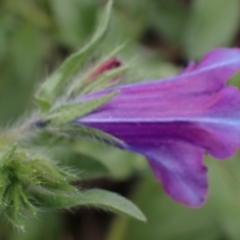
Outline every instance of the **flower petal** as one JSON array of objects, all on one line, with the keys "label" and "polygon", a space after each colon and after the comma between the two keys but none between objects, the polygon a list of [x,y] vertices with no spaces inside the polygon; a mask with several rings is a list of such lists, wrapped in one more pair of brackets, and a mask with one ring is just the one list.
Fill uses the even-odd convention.
[{"label": "flower petal", "polygon": [[223,48],[211,51],[196,66],[193,62],[178,76],[163,80],[127,85],[113,88],[84,97],[79,101],[84,101],[113,91],[120,90],[118,95],[95,111],[74,121],[77,123],[95,128],[106,132],[122,140],[124,144],[119,147],[145,155],[154,171],[157,178],[161,180],[166,191],[176,200],[195,207],[200,206],[203,202],[207,194],[206,168],[202,165],[203,155],[205,150],[218,159],[223,159],[231,156],[240,146],[240,94],[237,88],[224,85],[227,80],[240,70],[240,50]]},{"label": "flower petal", "polygon": [[[174,123],[168,124],[139,124],[135,123],[135,126],[130,124],[110,124],[99,123],[98,125],[90,124],[90,126],[95,127],[113,135],[125,141],[126,145],[120,147],[145,155],[157,178],[161,181],[166,192],[176,200],[193,207],[198,207],[202,205],[206,197],[208,191],[207,186],[206,168],[202,165],[204,153],[204,150],[196,145],[184,140],[195,136],[198,141],[198,137],[204,142],[208,141],[209,137],[206,133],[202,133],[199,129],[188,123],[178,124]],[[213,138],[206,144],[210,146],[214,140]],[[196,136],[195,133],[199,135],[200,136]]]},{"label": "flower petal", "polygon": [[[237,49],[219,49],[211,52],[196,66],[191,63],[187,71],[176,77],[171,80],[167,80],[136,84],[119,87],[120,93],[113,99],[96,111],[87,116],[77,120],[77,122],[100,129],[121,139],[129,145],[133,145],[140,136],[150,142],[155,141],[160,138],[168,137],[182,139],[204,148],[211,154],[219,159],[230,157],[237,149],[240,145],[240,95],[238,89],[230,86],[224,86],[216,91],[216,88],[213,92],[211,86],[218,85],[227,79],[222,76],[233,75],[240,67],[240,51]],[[203,82],[210,83],[209,89],[203,90],[198,83],[196,90],[194,84],[198,82]]]},{"label": "flower petal", "polygon": [[[219,159],[227,158],[234,154],[240,145],[240,95],[238,89],[230,86],[227,86],[213,95],[201,96],[189,96],[169,101],[169,109],[163,107],[163,102],[167,104],[164,100],[158,104],[155,100],[149,97],[146,101],[147,107],[145,105],[129,100],[129,104],[123,107],[117,102],[111,106],[107,106],[96,112],[90,115],[77,120],[77,122],[102,130],[122,140],[130,146],[135,146],[139,144],[140,139],[146,143],[151,144],[157,143],[160,138],[169,138],[182,139],[207,150],[210,154]],[[141,146],[144,152],[144,146]]]},{"label": "flower petal", "polygon": [[161,143],[161,147],[157,149],[153,149],[148,155],[149,163],[153,170],[157,179],[161,181],[165,190],[174,200],[179,201],[189,206],[194,207],[200,207],[204,202],[206,198],[208,193],[207,174],[207,168],[203,166],[203,157],[204,155],[203,150],[188,143],[181,141],[166,140]]},{"label": "flower petal", "polygon": [[224,48],[211,51],[198,65],[190,67],[186,72],[174,77],[163,80],[153,81],[135,84],[131,84],[113,88],[85,97],[81,100],[86,100],[89,98],[93,98],[107,93],[112,91],[119,90],[119,94],[113,99],[95,112],[86,117],[88,121],[98,119],[98,121],[148,121],[153,119],[159,121],[165,118],[173,117],[190,116],[203,112],[209,102],[212,98],[212,95],[224,87],[224,83],[240,69],[240,49],[226,49]]}]

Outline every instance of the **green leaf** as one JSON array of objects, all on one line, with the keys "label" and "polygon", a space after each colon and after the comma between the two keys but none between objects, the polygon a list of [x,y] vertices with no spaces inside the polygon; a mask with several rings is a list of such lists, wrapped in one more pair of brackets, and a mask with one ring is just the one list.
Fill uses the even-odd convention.
[{"label": "green leaf", "polygon": [[57,135],[61,134],[61,132],[65,134],[63,134],[66,138],[66,134],[69,138],[74,138],[89,137],[99,140],[103,140],[107,142],[114,143],[118,143],[119,145],[123,145],[124,143],[123,141],[109,134],[99,130],[93,128],[78,124],[67,124],[69,125],[64,125],[59,128],[50,128],[49,130]]},{"label": "green leaf", "polygon": [[49,113],[44,120],[47,121],[51,120],[51,125],[53,126],[57,126],[69,123],[79,117],[86,115],[86,114],[91,112],[99,107],[114,97],[119,93],[115,91],[115,92],[110,93],[98,98],[81,102],[65,105],[59,107]]},{"label": "green leaf", "polygon": [[136,205],[131,202],[125,198],[121,196],[111,192],[99,189],[92,189],[79,194],[69,195],[68,196],[64,195],[57,195],[50,192],[36,191],[36,188],[34,193],[37,201],[44,203],[44,207],[51,208],[68,208],[78,206],[88,206],[92,207],[99,208],[109,211],[122,215],[134,218],[141,221],[146,221],[146,218]]},{"label": "green leaf", "polygon": [[199,58],[211,49],[221,46],[228,45],[232,42],[234,38],[239,26],[240,8],[240,0],[197,0],[193,2],[191,14],[184,38],[184,47],[188,57],[191,58]]},{"label": "green leaf", "polygon": [[97,189],[91,189],[93,190],[89,190],[82,194],[81,201],[80,199],[79,205],[98,207],[106,210],[110,211],[127,216],[135,218],[141,221],[146,221],[146,218],[136,205],[135,205],[127,199],[121,196],[111,192],[103,190]]},{"label": "green leaf", "polygon": [[112,4],[112,0],[109,0],[104,13],[97,29],[95,33],[89,43],[79,51],[73,54],[63,62],[63,63],[46,81],[39,90],[36,95],[36,98],[43,112],[49,110],[53,102],[61,91],[64,86],[69,79],[69,78],[73,76],[96,49],[96,48],[100,43],[104,37],[108,29],[110,19]]},{"label": "green leaf", "polygon": [[14,144],[0,159],[0,168],[1,168],[5,165],[7,161],[11,159],[11,158],[15,152],[17,148],[17,144]]}]

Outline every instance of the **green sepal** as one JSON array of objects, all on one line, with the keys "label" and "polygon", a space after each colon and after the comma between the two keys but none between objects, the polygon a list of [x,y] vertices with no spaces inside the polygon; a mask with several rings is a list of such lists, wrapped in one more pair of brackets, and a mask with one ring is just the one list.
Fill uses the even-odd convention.
[{"label": "green sepal", "polygon": [[48,191],[65,196],[67,192],[72,194],[77,192],[76,188],[69,183],[77,178],[75,175],[65,171],[60,168],[50,160],[43,157],[30,157],[25,151],[16,149],[16,143],[12,148],[2,155],[0,173],[0,211],[14,226],[20,230],[24,230],[24,223],[23,218],[28,212],[35,216],[38,207],[34,201],[30,189],[40,187]]},{"label": "green sepal", "polygon": [[23,232],[25,229],[24,225],[23,216],[22,216],[20,211],[15,211],[17,210],[13,207],[8,207],[4,212],[4,214],[7,220],[15,227],[19,230]]},{"label": "green sepal", "polygon": [[85,101],[66,105],[63,105],[49,112],[43,120],[47,122],[50,121],[50,125],[53,126],[57,126],[64,125],[64,124],[72,122],[72,121],[93,111],[114,97],[119,93],[116,91],[114,92],[113,92],[97,98]]},{"label": "green sepal", "polygon": [[49,191],[43,191],[40,189],[34,189],[38,190],[33,193],[37,202],[41,202],[43,205],[40,207],[51,208],[69,208],[77,206],[85,206],[103,209],[109,211],[125,216],[134,218],[141,221],[146,221],[146,217],[144,215],[137,206],[127,199],[115,193],[110,192],[105,190],[97,189],[93,189],[76,194],[68,195],[68,197],[64,197],[60,195],[53,193]]},{"label": "green sepal", "polygon": [[14,181],[8,186],[5,196],[3,208],[3,212],[6,218],[16,227],[20,230],[24,231],[24,226],[22,214],[21,203],[21,197],[19,193],[21,191],[20,189],[21,187],[19,183],[20,182]]},{"label": "green sepal", "polygon": [[87,126],[71,123],[73,124],[70,124],[64,125],[59,128],[49,128],[49,132],[50,131],[54,134],[62,135],[71,139],[73,138],[77,138],[88,137],[99,140],[105,141],[108,143],[114,143],[123,146],[124,144],[125,143],[121,140],[109,134],[104,132],[97,129],[92,128]]},{"label": "green sepal", "polygon": [[5,202],[4,204],[4,200],[3,202],[4,196],[10,184],[11,184],[10,173],[7,169],[6,171],[6,165],[9,164],[10,161],[13,160],[12,158],[17,148],[17,144],[15,144],[5,153],[4,153],[0,159],[0,205],[3,206],[4,206]]},{"label": "green sepal", "polygon": [[43,84],[37,93],[35,97],[40,106],[42,111],[45,112],[51,108],[53,101],[57,98],[59,94],[63,89],[65,85],[70,78],[76,74],[79,69],[91,55],[95,51],[97,47],[103,39],[108,29],[110,18],[112,6],[112,0],[109,0],[98,27],[95,33],[89,43],[79,51],[73,54],[65,60],[62,64]]},{"label": "green sepal", "polygon": [[6,192],[7,188],[11,182],[10,178],[9,173],[5,171],[3,173],[1,170],[0,175],[1,173],[0,180],[0,206],[3,206],[4,202],[3,204],[3,199]]},{"label": "green sepal", "polygon": [[[67,96],[70,96],[68,97],[83,95],[82,92],[83,89],[88,86],[90,82],[95,81],[93,82],[98,81],[99,76],[104,75],[106,79],[104,80],[105,84],[103,84],[103,83],[99,85],[98,89],[103,89],[112,85],[111,82],[112,78],[124,72],[131,66],[125,66],[123,69],[122,66],[120,72],[114,72],[116,73],[111,76],[112,75],[105,75],[106,72],[109,72],[113,70],[108,70],[97,77],[93,78],[95,79],[88,80],[92,73],[99,69],[102,64],[111,58],[117,55],[117,53],[121,51],[126,45],[128,43],[124,43],[117,47],[111,52],[107,55],[100,59],[94,66],[89,68],[80,78],[76,78],[76,79],[67,91]],[[95,89],[92,89],[91,92],[95,91]],[[120,68],[119,66],[118,69]]]},{"label": "green sepal", "polygon": [[[111,80],[112,80],[116,77],[126,72],[130,67],[131,66],[126,65],[125,66],[119,67],[115,69],[109,70],[103,73],[97,77],[93,80],[88,82],[81,87],[83,88],[79,90],[79,95],[83,96],[90,93],[103,89],[107,87],[111,86]],[[114,85],[114,80],[113,83]]]},{"label": "green sepal", "polygon": [[15,152],[17,148],[17,144],[15,143],[0,159],[0,172],[1,170],[1,169],[6,163],[7,162],[9,161]]}]

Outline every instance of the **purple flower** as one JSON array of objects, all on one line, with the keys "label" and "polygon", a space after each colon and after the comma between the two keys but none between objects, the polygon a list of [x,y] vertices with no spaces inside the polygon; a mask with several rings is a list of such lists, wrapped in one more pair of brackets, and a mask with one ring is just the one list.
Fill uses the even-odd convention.
[{"label": "purple flower", "polygon": [[118,138],[125,142],[119,147],[145,155],[157,179],[161,181],[166,192],[175,200],[192,207],[200,207],[204,202],[208,193],[207,169],[203,164],[205,151],[217,159],[224,159],[233,155],[240,145],[240,95],[238,89],[232,86],[226,86],[225,82],[235,74],[240,68],[240,49],[232,49],[223,48],[210,51],[196,66],[192,61],[182,73],[177,76],[166,79],[127,85],[113,88],[86,97],[93,98],[119,89],[119,94],[97,110],[76,120],[77,124],[86,125],[101,130]]}]

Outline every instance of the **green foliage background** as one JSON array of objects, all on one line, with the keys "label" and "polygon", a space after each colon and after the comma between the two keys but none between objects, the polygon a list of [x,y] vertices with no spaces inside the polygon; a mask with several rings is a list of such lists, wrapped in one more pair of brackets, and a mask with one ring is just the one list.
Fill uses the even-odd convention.
[{"label": "green foliage background", "polygon": [[[79,157],[67,155],[67,148],[71,147],[88,158],[96,159],[106,167],[110,173],[107,178],[88,181],[86,176],[82,175],[86,182],[76,183],[83,187],[102,187],[121,193],[129,198],[138,205],[148,219],[148,223],[142,223],[137,221],[98,212],[94,215],[94,210],[82,209],[63,212],[44,212],[35,219],[30,219],[27,224],[26,233],[18,233],[2,220],[0,227],[0,240],[35,240],[39,239],[52,240],[62,239],[105,240],[193,240],[240,240],[240,166],[239,153],[229,161],[223,162],[217,162],[207,156],[206,163],[209,167],[210,193],[206,204],[200,209],[189,209],[173,201],[163,192],[159,183],[155,180],[146,163],[142,157],[94,142],[83,140],[66,147],[66,152],[62,148],[54,150],[59,157],[59,161],[76,169],[83,167],[84,163],[79,162]],[[221,46],[240,46],[240,0],[115,0],[110,32],[104,42],[96,53],[96,57],[103,55],[125,41],[129,42],[126,47],[118,56],[125,62],[133,61],[135,67],[124,78],[125,82],[141,81],[160,78],[176,74],[190,59],[197,60],[210,49]],[[29,111],[34,107],[33,94],[38,86],[67,56],[81,47],[88,41],[96,26],[98,14],[102,11],[106,1],[91,0],[0,0],[0,123],[7,126],[25,112]],[[240,86],[239,77],[233,82]],[[104,226],[99,219],[106,220]],[[101,176],[93,172],[95,178]],[[91,164],[84,167],[91,168]]]}]

